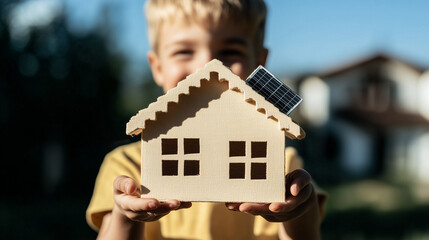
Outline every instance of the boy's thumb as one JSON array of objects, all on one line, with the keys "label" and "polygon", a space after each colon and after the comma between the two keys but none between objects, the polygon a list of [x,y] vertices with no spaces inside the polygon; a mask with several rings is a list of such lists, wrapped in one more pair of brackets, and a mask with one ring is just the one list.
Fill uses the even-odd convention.
[{"label": "boy's thumb", "polygon": [[136,189],[136,184],[134,180],[130,178],[129,179],[128,177],[127,182],[125,186],[125,193],[130,195],[131,194],[135,193]]},{"label": "boy's thumb", "polygon": [[114,182],[114,188],[117,194],[125,193],[126,194],[132,194],[136,191],[137,187],[137,186],[134,180],[126,176],[120,176],[116,178]]}]

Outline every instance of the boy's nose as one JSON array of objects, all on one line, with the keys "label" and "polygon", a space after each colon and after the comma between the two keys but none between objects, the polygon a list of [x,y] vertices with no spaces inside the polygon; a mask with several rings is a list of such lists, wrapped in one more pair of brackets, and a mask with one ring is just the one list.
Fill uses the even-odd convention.
[{"label": "boy's nose", "polygon": [[197,68],[203,68],[205,65],[206,64],[215,58],[215,54],[213,52],[209,51],[205,51],[205,52],[201,54],[200,59],[198,62],[198,64]]}]

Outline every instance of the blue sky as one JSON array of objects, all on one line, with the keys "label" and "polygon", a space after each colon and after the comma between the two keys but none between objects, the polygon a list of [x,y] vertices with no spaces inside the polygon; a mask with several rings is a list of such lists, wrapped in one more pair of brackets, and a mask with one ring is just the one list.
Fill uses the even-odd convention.
[{"label": "blue sky", "polygon": [[[266,45],[271,50],[267,66],[273,73],[288,76],[304,72],[320,72],[354,60],[362,58],[381,51],[417,64],[429,69],[429,2],[425,0],[327,0],[323,1],[295,0],[267,0],[269,15],[267,26]],[[96,25],[101,8],[106,3],[112,4],[115,24],[119,28],[114,31],[119,42],[119,48],[125,51],[137,68],[145,64],[145,56],[149,48],[146,35],[146,26],[142,9],[144,0],[62,0],[65,4],[70,17],[72,27],[77,31],[81,31]]]},{"label": "blue sky", "polygon": [[268,30],[267,45],[274,49],[269,64],[277,71],[284,69],[288,72],[304,70],[322,70],[333,67],[344,62],[367,56],[377,51],[383,51],[402,58],[424,65],[429,67],[429,28],[428,1],[370,0],[362,1],[340,0],[330,1],[275,1],[269,1],[271,16],[268,23]]}]

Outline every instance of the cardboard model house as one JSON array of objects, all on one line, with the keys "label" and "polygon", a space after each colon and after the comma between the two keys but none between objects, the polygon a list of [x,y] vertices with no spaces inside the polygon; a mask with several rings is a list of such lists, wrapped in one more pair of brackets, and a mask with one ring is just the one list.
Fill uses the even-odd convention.
[{"label": "cardboard model house", "polygon": [[285,202],[285,137],[302,139],[305,135],[301,128],[271,103],[266,100],[226,67],[219,60],[213,60],[189,76],[147,108],[140,111],[128,122],[126,132],[130,135],[141,134],[141,169],[142,197],[155,198],[160,200],[175,199],[182,201],[247,202]]}]

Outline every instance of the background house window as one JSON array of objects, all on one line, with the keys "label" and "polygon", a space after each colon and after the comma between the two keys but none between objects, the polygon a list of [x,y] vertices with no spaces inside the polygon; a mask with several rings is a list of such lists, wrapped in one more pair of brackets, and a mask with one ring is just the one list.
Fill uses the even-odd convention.
[{"label": "background house window", "polygon": [[162,175],[165,176],[177,176],[178,174],[178,160],[162,160]]},{"label": "background house window", "polygon": [[232,179],[244,179],[245,177],[245,163],[230,163],[229,170],[229,178]]},{"label": "background house window", "polygon": [[229,156],[232,157],[241,156],[245,156],[245,141],[230,141],[229,144]]},{"label": "background house window", "polygon": [[164,138],[160,140],[162,140],[162,155],[164,155],[177,154],[178,150],[178,142],[177,138],[168,139]]},{"label": "background house window", "polygon": [[252,162],[251,165],[251,179],[266,179],[266,163],[258,163]]},{"label": "background house window", "polygon": [[200,165],[198,160],[185,160],[184,163],[184,176],[195,176],[200,175]]},{"label": "background house window", "polygon": [[267,142],[251,142],[251,157],[254,158],[266,158],[267,146]]}]

